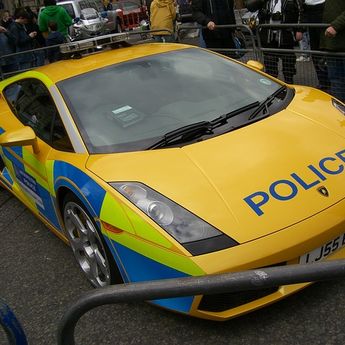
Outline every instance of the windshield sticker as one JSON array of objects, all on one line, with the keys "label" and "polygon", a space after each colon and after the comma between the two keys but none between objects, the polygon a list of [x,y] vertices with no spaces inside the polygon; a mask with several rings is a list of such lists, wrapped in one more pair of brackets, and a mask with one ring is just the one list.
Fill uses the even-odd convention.
[{"label": "windshield sticker", "polygon": [[123,128],[125,128],[138,122],[144,117],[144,115],[128,105],[126,105],[114,110],[112,110],[112,118],[118,122]]},{"label": "windshield sticker", "polygon": [[258,80],[260,81],[259,82],[265,85],[272,85],[272,82],[268,79],[262,78]]},{"label": "windshield sticker", "polygon": [[118,114],[132,109],[133,108],[127,105],[125,106],[124,106],[120,108],[116,109],[112,111],[114,114]]},{"label": "windshield sticker", "polygon": [[274,199],[280,201],[288,201],[297,197],[299,193],[319,185],[330,177],[336,175],[344,173],[345,169],[345,150],[340,151],[335,153],[334,156],[323,157],[318,163],[313,165],[311,164],[307,166],[303,174],[292,173],[284,179],[273,181],[267,189],[256,191],[243,199],[256,215],[261,216],[264,214],[263,206]]}]

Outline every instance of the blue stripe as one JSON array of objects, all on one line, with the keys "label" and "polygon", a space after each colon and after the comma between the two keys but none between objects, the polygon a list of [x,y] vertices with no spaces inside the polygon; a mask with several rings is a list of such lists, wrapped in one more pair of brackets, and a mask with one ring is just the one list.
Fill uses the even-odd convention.
[{"label": "blue stripe", "polygon": [[13,184],[13,180],[10,175],[8,171],[7,167],[5,167],[2,172],[2,176],[4,180],[10,184],[11,187]]},{"label": "blue stripe", "polygon": [[[3,148],[3,152],[5,157],[8,159],[15,165],[23,171],[25,171],[24,164],[11,153],[10,152],[8,148],[4,147]],[[19,147],[11,147],[12,150],[18,154],[19,153],[18,148]],[[18,155],[21,157],[22,157],[22,152]],[[12,149],[16,148],[15,149],[15,150]]]},{"label": "blue stripe", "polygon": [[[187,277],[188,275],[165,265],[161,264],[138,253],[114,241],[111,241],[123,264],[128,277],[131,282],[135,282],[165,279]],[[166,308],[181,312],[188,313],[190,310],[193,300],[193,296],[189,296],[183,297],[156,300],[152,302]],[[122,265],[118,265],[119,269]]]},{"label": "blue stripe", "polygon": [[109,248],[119,270],[122,278],[125,283],[128,283],[129,281],[128,277],[122,265],[121,259],[115,250],[113,245],[112,244],[112,240],[107,237],[108,236],[103,236],[104,239]]},{"label": "blue stripe", "polygon": [[[59,187],[63,186],[67,187],[73,191],[78,197],[82,201],[86,198],[91,205],[92,209],[86,203],[85,205],[93,216],[99,217],[101,210],[102,205],[105,195],[105,190],[96,183],[91,177],[75,167],[67,163],[60,161],[54,161],[54,179],[55,183],[54,188],[56,192]],[[72,182],[69,182],[59,177],[61,177],[65,177]],[[76,189],[73,184],[77,186]]]},{"label": "blue stripe", "polygon": [[42,185],[37,184],[37,191],[40,196],[42,199],[44,207],[44,209],[42,208],[37,204],[36,205],[39,212],[57,229],[61,231],[62,230],[58,219],[53,201],[51,196],[49,192],[41,186]]}]

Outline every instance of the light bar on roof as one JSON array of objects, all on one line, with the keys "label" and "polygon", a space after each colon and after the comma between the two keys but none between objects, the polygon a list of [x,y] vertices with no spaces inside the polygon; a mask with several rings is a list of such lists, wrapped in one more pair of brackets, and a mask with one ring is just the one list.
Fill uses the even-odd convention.
[{"label": "light bar on roof", "polygon": [[69,53],[78,52],[93,48],[97,48],[116,43],[123,42],[129,42],[129,33],[117,33],[115,34],[111,34],[92,38],[73,42],[62,44],[60,47],[60,52],[64,54]]}]

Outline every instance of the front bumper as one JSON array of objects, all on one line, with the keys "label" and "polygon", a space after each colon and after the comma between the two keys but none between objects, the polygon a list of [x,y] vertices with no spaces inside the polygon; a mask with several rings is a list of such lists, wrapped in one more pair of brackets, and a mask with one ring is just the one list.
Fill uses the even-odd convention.
[{"label": "front bumper", "polygon": [[[225,250],[193,258],[195,262],[209,274],[223,273],[261,268],[271,266],[298,264],[300,256],[324,244],[345,232],[345,199],[321,212],[292,226],[265,237]],[[242,292],[209,296],[195,296],[189,314],[196,317],[222,321],[250,312],[270,304],[302,289],[312,283],[303,283],[276,287],[271,289]],[[330,255],[324,260],[345,258],[345,246]]]}]

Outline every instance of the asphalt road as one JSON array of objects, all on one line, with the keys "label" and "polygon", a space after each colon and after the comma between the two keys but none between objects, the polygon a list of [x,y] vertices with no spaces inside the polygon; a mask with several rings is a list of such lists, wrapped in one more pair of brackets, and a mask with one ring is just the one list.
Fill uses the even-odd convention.
[{"label": "asphalt road", "polygon": [[[276,304],[236,319],[220,323],[190,318],[162,310],[145,303],[131,303],[100,307],[86,314],[78,323],[76,337],[78,345],[125,344],[191,344],[199,345],[218,344],[272,344],[276,345],[285,344],[345,344],[345,333],[344,329],[345,311],[343,304],[345,296],[345,280],[316,284]],[[56,237],[23,206],[5,190],[0,191],[0,296],[8,302],[22,323],[28,337],[30,345],[56,345],[56,332],[58,323],[69,304],[76,300],[81,293],[91,288],[79,271],[69,247]],[[4,332],[0,330],[0,345],[7,344]]]}]

